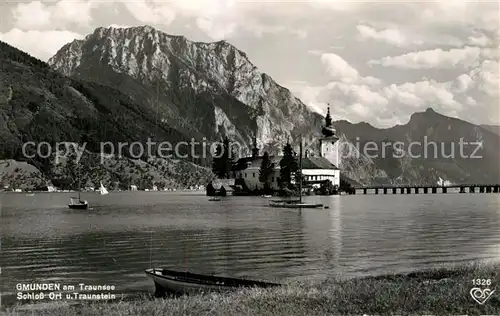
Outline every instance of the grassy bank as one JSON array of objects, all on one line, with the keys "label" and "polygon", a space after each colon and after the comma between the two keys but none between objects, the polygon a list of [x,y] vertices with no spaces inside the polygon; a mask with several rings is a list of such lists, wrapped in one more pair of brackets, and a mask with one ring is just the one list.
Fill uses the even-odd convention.
[{"label": "grassy bank", "polygon": [[[395,275],[338,281],[333,279],[314,284],[294,283],[273,289],[250,289],[224,294],[208,294],[177,298],[152,300],[147,298],[130,302],[98,303],[90,303],[77,306],[57,305],[48,309],[24,311],[19,307],[10,308],[5,315],[59,315],[63,316],[84,315],[170,315],[276,315],[291,316],[295,315],[362,314],[383,314],[472,315],[500,315],[500,264],[484,265],[464,266],[453,269],[439,269],[414,273],[407,275]],[[472,279],[491,279],[492,283],[489,289],[498,289],[483,306],[471,299],[469,292],[473,287],[488,288],[485,286],[473,286]]]}]

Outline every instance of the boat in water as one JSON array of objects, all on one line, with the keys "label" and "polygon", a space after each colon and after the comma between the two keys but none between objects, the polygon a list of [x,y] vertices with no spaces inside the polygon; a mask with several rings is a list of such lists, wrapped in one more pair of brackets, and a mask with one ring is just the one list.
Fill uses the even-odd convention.
[{"label": "boat in water", "polygon": [[210,201],[221,201],[221,198],[217,197],[213,197],[208,200]]},{"label": "boat in water", "polygon": [[109,193],[107,189],[106,189],[102,183],[101,181],[100,183],[100,188],[99,190],[101,195],[105,195]]},{"label": "boat in water", "polygon": [[88,202],[85,200],[81,200],[80,196],[76,197],[78,198],[70,198],[70,202],[67,206],[71,209],[87,209],[88,207]]},{"label": "boat in water", "polygon": [[301,203],[286,201],[271,201],[269,205],[272,207],[283,208],[323,208],[323,204],[305,203]]},{"label": "boat in water", "polygon": [[74,197],[70,198],[70,202],[67,206],[71,209],[87,209],[88,207],[88,203],[86,200],[82,200],[80,194],[81,190],[80,177],[80,171],[78,167],[78,197]]},{"label": "boat in water", "polygon": [[278,286],[281,284],[242,279],[196,274],[188,272],[181,272],[158,268],[151,268],[146,270],[145,271],[146,275],[154,281],[155,285],[155,296],[159,297],[163,297],[167,294],[191,294],[203,292],[223,292],[237,289],[243,287],[259,287],[266,288]]}]

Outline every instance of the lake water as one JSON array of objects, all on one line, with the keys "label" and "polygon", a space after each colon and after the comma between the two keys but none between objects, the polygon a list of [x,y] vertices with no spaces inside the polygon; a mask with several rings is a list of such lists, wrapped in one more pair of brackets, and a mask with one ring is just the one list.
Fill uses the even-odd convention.
[{"label": "lake water", "polygon": [[116,286],[115,293],[141,293],[153,291],[153,282],[145,276],[144,270],[150,266],[163,267],[194,272],[283,282],[324,278],[328,276],[351,277],[410,271],[441,265],[450,265],[463,262],[489,260],[500,261],[500,200],[498,194],[361,195],[350,196],[306,197],[306,201],[328,204],[329,209],[308,209],[302,210],[269,208],[268,199],[257,197],[231,197],[219,202],[209,202],[204,193],[154,192],[120,192],[102,196],[91,193],[82,195],[92,206],[93,210],[69,210],[67,205],[70,193],[38,193],[32,197],[19,193],[1,194],[0,199],[0,233],[1,239],[0,262],[1,271],[0,284],[4,304],[14,303],[17,283],[52,282],[74,285],[81,283],[93,285],[108,284]]}]

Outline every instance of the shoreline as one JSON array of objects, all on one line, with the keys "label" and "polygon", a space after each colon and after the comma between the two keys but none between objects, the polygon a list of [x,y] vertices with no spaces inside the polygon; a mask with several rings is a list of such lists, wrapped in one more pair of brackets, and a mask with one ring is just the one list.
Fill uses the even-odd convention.
[{"label": "shoreline", "polygon": [[[296,315],[355,314],[420,314],[434,315],[439,314],[467,314],[500,315],[500,263],[485,263],[418,271],[407,274],[397,274],[350,279],[346,280],[332,279],[312,283],[304,282],[293,282],[276,288],[266,289],[244,289],[226,293],[211,293],[163,299],[152,299],[150,295],[145,295],[141,298],[107,303],[103,302],[85,302],[72,305],[64,302],[25,306],[17,305],[6,309],[5,316],[24,315],[42,315],[66,316],[81,315],[246,315],[283,315],[292,316]],[[484,304],[479,304],[471,297],[470,292],[473,288],[496,290]],[[491,286],[472,284],[475,279],[490,279]]]}]

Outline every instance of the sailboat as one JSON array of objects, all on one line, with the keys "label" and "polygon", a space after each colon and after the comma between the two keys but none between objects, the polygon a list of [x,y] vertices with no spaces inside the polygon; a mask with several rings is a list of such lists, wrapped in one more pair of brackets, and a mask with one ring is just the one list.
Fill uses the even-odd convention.
[{"label": "sailboat", "polygon": [[283,208],[323,208],[323,204],[319,204],[303,203],[302,198],[302,177],[303,179],[302,172],[302,137],[300,142],[299,159],[299,170],[300,174],[299,185],[299,200],[293,200],[289,201],[285,200],[279,201],[270,201],[269,205],[272,207]]},{"label": "sailboat", "polygon": [[77,198],[75,197],[70,198],[70,202],[67,206],[71,209],[87,209],[88,207],[88,203],[86,200],[82,200],[80,194],[81,190],[80,177],[80,168],[78,168],[78,196]]},{"label": "sailboat", "polygon": [[107,189],[106,189],[102,183],[101,181],[100,184],[100,193],[101,195],[105,195],[109,193]]}]

